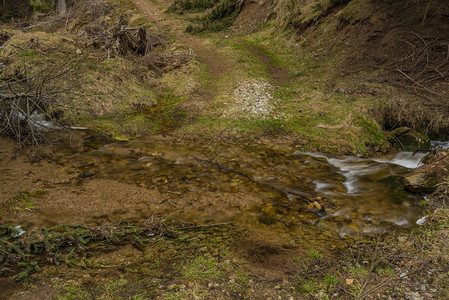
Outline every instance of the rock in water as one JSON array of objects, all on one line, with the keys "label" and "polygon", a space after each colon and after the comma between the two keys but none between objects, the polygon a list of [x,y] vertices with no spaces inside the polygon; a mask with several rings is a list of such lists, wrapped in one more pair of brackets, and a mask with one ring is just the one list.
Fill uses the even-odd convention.
[{"label": "rock in water", "polygon": [[434,190],[434,187],[437,182],[435,174],[429,174],[425,168],[417,168],[404,177],[404,186],[408,191],[421,193],[422,192],[430,192]]}]

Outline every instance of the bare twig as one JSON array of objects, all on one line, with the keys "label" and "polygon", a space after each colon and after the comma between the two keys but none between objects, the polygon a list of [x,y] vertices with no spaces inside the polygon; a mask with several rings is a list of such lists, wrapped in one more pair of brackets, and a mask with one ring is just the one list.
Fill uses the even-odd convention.
[{"label": "bare twig", "polygon": [[225,222],[223,223],[219,223],[204,225],[199,225],[187,227],[180,227],[174,229],[176,230],[184,230],[195,229],[204,228],[215,227],[219,227],[233,224],[233,222]]}]

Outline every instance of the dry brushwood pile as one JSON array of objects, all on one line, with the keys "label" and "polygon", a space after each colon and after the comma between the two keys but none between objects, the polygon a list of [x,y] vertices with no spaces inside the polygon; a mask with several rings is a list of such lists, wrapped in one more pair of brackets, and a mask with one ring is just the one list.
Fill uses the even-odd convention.
[{"label": "dry brushwood pile", "polygon": [[[429,131],[438,133],[440,131],[447,132],[449,129],[449,121],[446,119],[449,114],[449,46],[446,41],[428,35],[422,36],[412,31],[411,39],[403,41],[403,48],[407,50],[406,54],[394,64],[391,70],[400,76],[392,77],[391,83],[401,89],[405,90],[414,96],[414,101],[409,101],[405,100],[395,102],[392,106],[391,114],[385,114],[386,122],[396,126],[405,124],[407,122],[416,128],[422,128]],[[397,123],[398,113],[404,123]]]},{"label": "dry brushwood pile", "polygon": [[28,279],[35,272],[39,271],[44,264],[58,264],[65,263],[71,266],[83,266],[82,258],[88,253],[94,251],[108,251],[115,245],[122,245],[130,243],[140,250],[155,236],[170,238],[176,238],[176,234],[169,229],[162,221],[150,218],[140,226],[136,226],[123,222],[107,224],[97,227],[90,227],[79,225],[60,225],[50,228],[44,228],[26,233],[19,227],[0,225],[0,259],[1,275],[6,276],[14,274],[17,281]]},{"label": "dry brushwood pile", "polygon": [[12,77],[0,82],[0,134],[13,137],[20,144],[31,144],[38,145],[42,143],[48,142],[46,133],[54,131],[67,130],[67,122],[60,122],[59,118],[62,117],[64,107],[57,103],[61,103],[60,98],[73,93],[73,87],[65,86],[61,85],[60,79],[68,74],[72,70],[69,68],[49,67],[33,73],[25,63],[21,71]]},{"label": "dry brushwood pile", "polygon": [[[125,57],[130,58],[134,57],[140,60],[144,65],[152,70],[159,76],[163,73],[176,69],[186,64],[194,58],[192,52],[188,50],[183,50],[173,51],[169,49],[171,42],[163,35],[156,32],[151,32],[147,26],[134,21],[136,12],[132,9],[131,11],[121,11],[113,1],[97,0],[76,3],[73,8],[72,18],[69,16],[68,26],[70,32],[80,38],[87,47],[91,46],[97,49],[106,51],[108,59],[112,57]],[[118,10],[121,14],[116,16]]]}]

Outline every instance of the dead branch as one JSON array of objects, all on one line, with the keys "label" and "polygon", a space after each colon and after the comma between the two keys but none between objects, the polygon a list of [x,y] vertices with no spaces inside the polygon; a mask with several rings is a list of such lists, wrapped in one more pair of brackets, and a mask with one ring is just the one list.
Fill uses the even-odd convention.
[{"label": "dead branch", "polygon": [[183,230],[198,229],[203,228],[218,227],[225,226],[233,224],[233,222],[225,222],[223,223],[219,223],[204,225],[199,225],[187,227],[180,227],[174,229],[176,230]]},{"label": "dead branch", "polygon": [[[55,108],[60,102],[60,98],[65,97],[76,87],[61,83],[63,78],[74,69],[69,66],[60,66],[48,67],[36,72],[24,62],[22,70],[12,78],[6,80],[0,83],[0,134],[9,136],[15,139],[20,144],[26,144],[37,145],[50,142],[49,137],[49,133],[57,131],[68,131],[68,127],[61,123]],[[57,70],[62,68],[62,72]]]}]

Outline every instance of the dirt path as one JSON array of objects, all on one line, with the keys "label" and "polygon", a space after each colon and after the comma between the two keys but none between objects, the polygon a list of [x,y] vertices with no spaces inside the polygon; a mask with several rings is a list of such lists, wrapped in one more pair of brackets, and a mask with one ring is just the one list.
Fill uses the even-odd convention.
[{"label": "dirt path", "polygon": [[270,76],[275,84],[288,84],[291,80],[291,78],[288,71],[280,65],[280,63],[263,51],[263,49],[259,46],[254,45],[244,42],[240,43],[244,47],[256,57],[257,57],[260,62],[266,67],[267,72]]},{"label": "dirt path", "polygon": [[203,63],[207,65],[208,72],[212,82],[217,78],[224,74],[228,68],[230,64],[219,52],[217,48],[212,44],[206,44],[202,39],[184,32],[187,25],[186,22],[178,19],[172,18],[168,15],[164,13],[163,9],[154,1],[136,0],[131,0],[135,5],[146,17],[153,24],[160,29],[167,29],[180,42],[190,47]]}]

